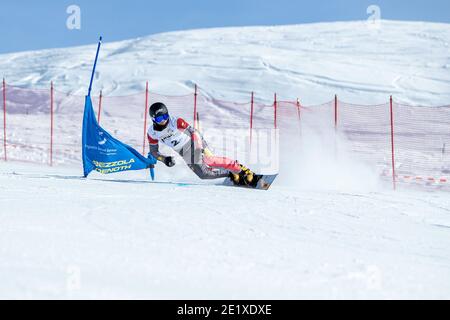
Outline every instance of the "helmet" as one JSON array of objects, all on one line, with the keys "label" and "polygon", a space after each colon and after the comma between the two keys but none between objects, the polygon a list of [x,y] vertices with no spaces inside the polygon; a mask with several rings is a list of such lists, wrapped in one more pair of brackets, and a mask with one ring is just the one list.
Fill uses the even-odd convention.
[{"label": "helmet", "polygon": [[159,102],[152,104],[150,107],[149,113],[151,118],[152,118],[153,122],[158,123],[168,119],[169,115],[167,107],[163,103]]}]

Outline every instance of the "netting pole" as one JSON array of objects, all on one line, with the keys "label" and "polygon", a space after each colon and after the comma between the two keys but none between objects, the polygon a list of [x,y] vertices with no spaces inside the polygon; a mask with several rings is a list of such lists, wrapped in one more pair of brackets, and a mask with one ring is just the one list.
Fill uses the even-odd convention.
[{"label": "netting pole", "polygon": [[50,125],[50,166],[53,166],[53,141],[54,121],[54,89],[53,82],[51,82],[50,99],[50,120],[51,124]]},{"label": "netting pole", "polygon": [[102,90],[100,90],[99,99],[98,114],[98,124],[100,124],[101,113],[102,103]]},{"label": "netting pole", "polygon": [[197,129],[200,133],[201,131],[201,126],[199,114],[197,111],[197,127],[198,125]]},{"label": "netting pole", "polygon": [[300,132],[301,132],[301,106],[299,98],[297,98],[297,104],[296,104],[297,106],[298,120]]},{"label": "netting pole", "polygon": [[337,129],[338,119],[338,99],[337,95],[335,95],[334,102],[334,113],[335,129]]},{"label": "netting pole", "polygon": [[277,95],[275,92],[274,97],[274,128],[277,129]]},{"label": "netting pole", "polygon": [[252,92],[251,95],[251,102],[250,119],[250,150],[252,146],[252,138],[253,126],[253,122],[254,104],[254,92]]},{"label": "netting pole", "polygon": [[4,78],[3,79],[3,123],[4,137],[3,141],[4,149],[4,158],[5,162],[7,161],[7,157],[6,140],[6,82]]},{"label": "netting pole", "polygon": [[196,124],[197,120],[197,91],[198,89],[196,83],[195,85],[194,102],[194,129],[198,128],[197,127],[197,122]]},{"label": "netting pole", "polygon": [[145,97],[144,120],[144,126],[143,145],[143,151],[142,155],[145,156],[145,150],[147,138],[147,121],[148,111],[149,89],[149,85],[147,80],[146,85]]},{"label": "netting pole", "polygon": [[395,155],[394,136],[394,128],[393,109],[393,98],[391,95],[390,100],[390,115],[391,135],[391,144],[392,164],[393,184],[394,191],[396,188],[396,182],[395,163]]}]

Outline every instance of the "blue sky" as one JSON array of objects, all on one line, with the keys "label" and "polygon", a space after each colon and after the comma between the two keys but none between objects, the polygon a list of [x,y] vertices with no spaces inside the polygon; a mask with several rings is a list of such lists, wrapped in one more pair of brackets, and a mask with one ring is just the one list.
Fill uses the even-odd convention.
[{"label": "blue sky", "polygon": [[[107,1],[93,0],[39,0],[21,0],[5,1],[0,4],[0,53],[70,46],[95,43],[101,33],[107,41],[122,40],[161,32],[197,28],[256,25],[276,25],[330,21],[363,20],[368,18],[366,10],[369,5],[374,4],[380,6],[382,19],[433,21],[450,23],[450,0],[369,0],[328,0],[324,1],[300,0],[278,0],[274,1],[258,0],[193,0],[189,1],[175,0],[111,0]],[[81,8],[81,30],[68,30],[65,22],[69,16],[66,12],[67,7],[74,4]]]}]

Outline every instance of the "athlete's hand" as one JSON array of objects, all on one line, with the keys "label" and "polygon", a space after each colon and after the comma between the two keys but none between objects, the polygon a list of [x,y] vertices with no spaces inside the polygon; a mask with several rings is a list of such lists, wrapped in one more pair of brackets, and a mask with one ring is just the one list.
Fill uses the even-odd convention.
[{"label": "athlete's hand", "polygon": [[169,156],[164,158],[164,162],[167,167],[173,167],[175,165],[175,161],[173,157]]}]

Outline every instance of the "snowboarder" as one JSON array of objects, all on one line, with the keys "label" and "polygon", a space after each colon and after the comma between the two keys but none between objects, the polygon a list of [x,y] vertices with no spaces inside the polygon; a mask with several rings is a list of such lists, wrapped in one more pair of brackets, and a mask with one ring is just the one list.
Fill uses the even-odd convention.
[{"label": "snowboarder", "polygon": [[149,112],[153,123],[149,128],[147,134],[150,147],[150,154],[155,157],[158,161],[162,162],[167,166],[172,168],[175,164],[174,157],[162,155],[159,150],[159,141],[171,148],[181,156],[192,171],[201,179],[215,179],[228,177],[237,185],[252,185],[257,183],[257,178],[253,172],[236,161],[225,157],[217,157],[213,155],[199,131],[190,126],[186,121],[181,118],[170,116],[166,105],[160,102],[151,105]]}]

